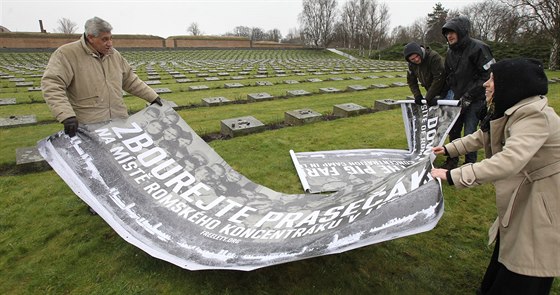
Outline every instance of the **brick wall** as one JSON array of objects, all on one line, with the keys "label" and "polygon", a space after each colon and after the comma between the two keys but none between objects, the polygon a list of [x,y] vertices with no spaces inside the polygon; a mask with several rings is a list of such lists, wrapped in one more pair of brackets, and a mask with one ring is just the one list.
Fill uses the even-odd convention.
[{"label": "brick wall", "polygon": [[[252,48],[302,48],[301,45],[267,42],[254,42],[252,47],[250,40],[246,38],[230,37],[208,37],[178,36],[165,39],[161,37],[148,35],[113,35],[113,43],[116,48]],[[62,45],[79,39],[81,34],[38,33],[15,32],[0,32],[0,48],[9,48],[20,49],[24,48],[35,49],[52,49],[57,48]]]}]

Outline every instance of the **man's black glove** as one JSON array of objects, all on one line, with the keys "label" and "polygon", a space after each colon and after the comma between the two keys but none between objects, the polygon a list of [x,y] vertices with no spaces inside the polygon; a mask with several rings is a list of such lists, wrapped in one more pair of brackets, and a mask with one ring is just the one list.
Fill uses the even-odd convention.
[{"label": "man's black glove", "polygon": [[160,97],[158,96],[155,100],[151,102],[151,105],[158,104],[156,105],[163,106],[162,102]]},{"label": "man's black glove", "polygon": [[438,104],[438,102],[437,98],[433,97],[435,98],[433,98],[429,100],[427,100],[427,105],[430,107],[439,105]]},{"label": "man's black glove", "polygon": [[414,100],[416,105],[422,106],[423,104],[422,100],[424,99],[422,95],[417,95],[419,96],[415,96]]},{"label": "man's black glove", "polygon": [[70,117],[62,121],[63,125],[64,123],[64,132],[70,137],[74,137],[76,134],[78,127],[79,124],[77,119],[75,118],[77,117]]}]

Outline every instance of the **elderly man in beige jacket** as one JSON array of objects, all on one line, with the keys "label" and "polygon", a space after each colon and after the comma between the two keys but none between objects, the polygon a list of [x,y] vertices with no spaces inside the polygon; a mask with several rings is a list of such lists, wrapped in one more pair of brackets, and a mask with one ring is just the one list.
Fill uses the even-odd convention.
[{"label": "elderly man in beige jacket", "polygon": [[51,56],[41,81],[43,96],[53,115],[58,121],[64,123],[64,132],[71,137],[75,136],[79,124],[86,124],[107,121],[119,118],[128,118],[128,111],[123,99],[123,90],[152,103],[156,103],[161,106],[162,102],[157,93],[136,75],[129,64],[113,46],[112,42],[111,25],[101,18],[95,17],[86,21],[84,33],[79,40],[59,47]]}]

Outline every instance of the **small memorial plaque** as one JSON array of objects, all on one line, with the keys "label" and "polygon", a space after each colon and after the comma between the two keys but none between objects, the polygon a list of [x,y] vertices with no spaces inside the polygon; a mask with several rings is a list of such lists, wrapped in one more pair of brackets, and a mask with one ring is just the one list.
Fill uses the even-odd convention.
[{"label": "small memorial plaque", "polygon": [[259,132],[265,130],[265,125],[261,122],[255,118],[251,116],[242,117],[222,120],[221,121],[221,134],[225,136],[234,137],[247,134]]},{"label": "small memorial plaque", "polygon": [[189,86],[189,88],[187,88],[191,91],[205,90],[209,89],[209,87],[205,85],[192,85],[194,86]]},{"label": "small memorial plaque", "polygon": [[396,100],[390,99],[382,99],[380,100],[376,100],[374,104],[374,109],[380,111],[382,111],[394,109],[400,107],[400,105]]},{"label": "small memorial plaque", "polygon": [[347,86],[347,91],[360,91],[367,90],[368,88],[364,86],[360,85],[351,85]]},{"label": "small memorial plaque", "polygon": [[5,118],[0,118],[0,127],[11,126],[17,126],[24,125],[33,124],[37,122],[36,117],[35,115],[21,115],[17,116],[13,115],[12,116]]},{"label": "small memorial plaque", "polygon": [[289,111],[285,112],[285,123],[289,125],[301,125],[314,122],[319,121],[323,118],[321,114],[310,109],[299,109],[297,110]]},{"label": "small memorial plaque", "polygon": [[300,96],[311,95],[312,93],[305,90],[291,90],[287,91],[287,96],[291,97]]},{"label": "small memorial plaque", "polygon": [[234,102],[224,97],[207,97],[209,98],[204,98],[202,99],[202,103],[206,106],[216,106],[230,104]]},{"label": "small memorial plaque", "polygon": [[361,106],[354,103],[345,103],[347,104],[342,104],[334,105],[333,108],[333,115],[339,117],[348,117],[361,114],[366,112],[368,108]]},{"label": "small memorial plaque", "polygon": [[247,94],[247,99],[250,101],[261,101],[272,100],[274,97],[271,95],[265,92],[261,92],[263,93],[253,93]]}]

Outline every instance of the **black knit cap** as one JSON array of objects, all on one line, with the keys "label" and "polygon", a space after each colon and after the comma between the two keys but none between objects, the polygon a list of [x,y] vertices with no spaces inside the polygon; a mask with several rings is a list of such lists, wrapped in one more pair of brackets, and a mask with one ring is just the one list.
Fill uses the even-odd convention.
[{"label": "black knit cap", "polygon": [[548,80],[544,71],[543,64],[538,60],[530,58],[516,58],[514,59],[505,59],[496,63],[492,64],[490,70],[493,74],[494,80],[494,96],[493,101],[495,106],[494,117],[498,118],[502,116],[506,110],[525,98],[538,95],[545,95],[548,91]]},{"label": "black knit cap", "polygon": [[416,53],[417,54],[423,59],[423,52],[421,46],[414,42],[410,42],[404,47],[404,51],[403,52],[405,60],[408,61],[409,56]]}]

